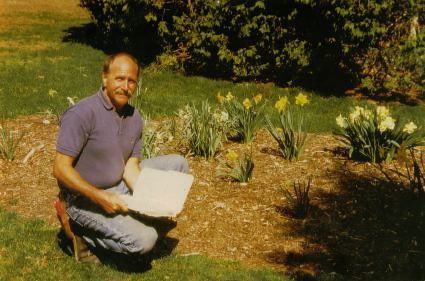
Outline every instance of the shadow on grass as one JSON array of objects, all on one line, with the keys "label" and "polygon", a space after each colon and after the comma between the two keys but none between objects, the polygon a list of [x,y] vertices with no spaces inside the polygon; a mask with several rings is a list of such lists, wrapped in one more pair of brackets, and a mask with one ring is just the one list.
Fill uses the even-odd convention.
[{"label": "shadow on grass", "polygon": [[[177,245],[179,241],[178,239],[166,236],[168,232],[176,226],[176,222],[171,220],[157,219],[150,219],[143,216],[143,222],[147,225],[154,226],[158,233],[159,238],[155,246],[149,253],[142,255],[128,255],[110,252],[111,251],[98,250],[92,249],[92,251],[99,259],[101,263],[121,272],[134,273],[142,273],[151,269],[152,268],[151,263],[155,260],[167,256],[169,256]],[[57,240],[59,248],[67,255],[71,257],[74,255],[73,250],[72,242],[67,238],[61,229],[57,235]],[[74,224],[73,229],[74,233],[79,233],[82,229],[77,229]]]},{"label": "shadow on grass", "polygon": [[[393,185],[386,181],[369,178],[351,173],[341,167],[334,172],[340,174],[338,187],[334,191],[325,193],[315,194],[318,198],[308,217],[303,220],[292,220],[292,235],[305,237],[306,241],[302,251],[298,252],[276,251],[269,255],[269,259],[293,269],[296,280],[423,280],[425,276],[425,198],[408,190]],[[306,274],[303,268],[307,266],[313,266],[316,270],[316,274]]]}]

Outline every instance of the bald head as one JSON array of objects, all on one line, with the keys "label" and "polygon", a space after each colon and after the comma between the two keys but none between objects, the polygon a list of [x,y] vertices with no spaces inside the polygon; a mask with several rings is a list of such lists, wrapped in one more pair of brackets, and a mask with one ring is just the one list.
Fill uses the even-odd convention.
[{"label": "bald head", "polygon": [[126,52],[120,52],[118,53],[113,54],[109,56],[108,56],[104,62],[103,67],[103,73],[106,74],[110,72],[111,66],[116,59],[118,58],[125,57],[129,59],[135,64],[137,65],[137,76],[139,76],[140,70],[140,66],[138,60],[132,55]]}]

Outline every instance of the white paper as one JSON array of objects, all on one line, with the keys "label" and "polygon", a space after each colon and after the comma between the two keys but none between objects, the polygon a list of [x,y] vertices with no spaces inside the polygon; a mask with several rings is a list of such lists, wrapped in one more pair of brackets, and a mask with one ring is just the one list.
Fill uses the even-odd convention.
[{"label": "white paper", "polygon": [[176,217],[182,210],[193,181],[193,176],[188,174],[174,171],[165,171],[149,168],[143,168],[137,180],[133,191],[133,195],[121,195],[121,197],[127,204],[129,209],[149,216],[160,217]]}]

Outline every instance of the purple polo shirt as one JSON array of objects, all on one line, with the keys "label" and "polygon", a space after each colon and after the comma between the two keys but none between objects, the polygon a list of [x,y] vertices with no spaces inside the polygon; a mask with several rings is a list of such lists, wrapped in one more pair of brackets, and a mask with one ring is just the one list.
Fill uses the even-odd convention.
[{"label": "purple polo shirt", "polygon": [[73,165],[83,178],[96,187],[104,189],[115,185],[122,180],[123,171],[127,160],[131,157],[139,157],[141,149],[141,139],[143,126],[143,122],[137,110],[128,105],[124,108],[124,112],[123,116],[119,116],[113,107],[105,97],[100,89],[96,94],[82,100],[74,106],[68,109],[63,115],[60,122],[60,130],[56,146],[56,150],[61,153],[75,158]]}]

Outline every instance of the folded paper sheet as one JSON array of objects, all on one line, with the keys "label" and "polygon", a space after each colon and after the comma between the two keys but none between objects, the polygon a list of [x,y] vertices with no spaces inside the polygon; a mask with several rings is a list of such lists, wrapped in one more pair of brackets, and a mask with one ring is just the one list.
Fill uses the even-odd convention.
[{"label": "folded paper sheet", "polygon": [[122,199],[127,203],[129,209],[142,214],[155,217],[176,217],[182,210],[193,181],[193,176],[191,175],[174,171],[165,171],[148,168],[143,168],[138,178],[132,195],[121,195]]}]

